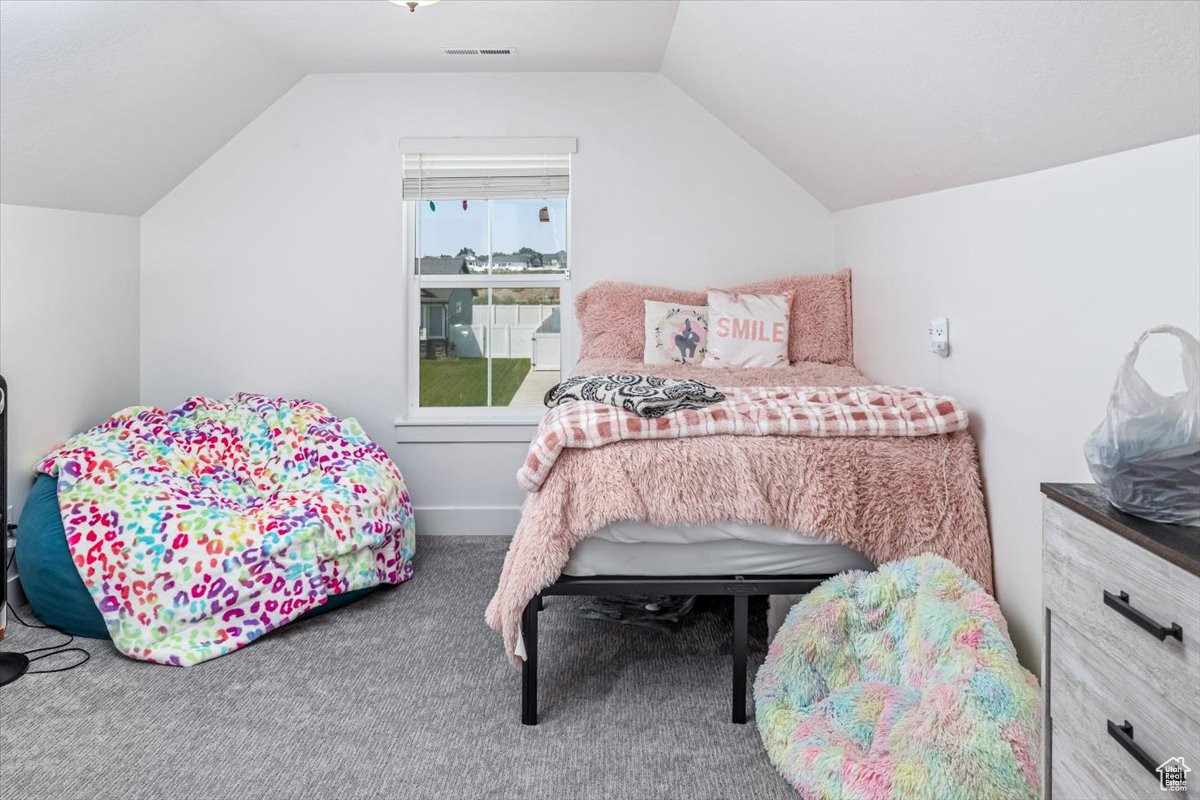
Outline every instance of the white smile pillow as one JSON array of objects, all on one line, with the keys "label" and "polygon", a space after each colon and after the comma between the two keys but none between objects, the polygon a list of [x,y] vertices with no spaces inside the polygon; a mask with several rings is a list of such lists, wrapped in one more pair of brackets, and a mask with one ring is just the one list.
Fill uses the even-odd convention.
[{"label": "white smile pillow", "polygon": [[789,323],[792,297],[791,293],[777,295],[740,293],[708,289],[708,333],[707,350],[702,367],[731,367],[738,368],[787,366],[788,360]]}]

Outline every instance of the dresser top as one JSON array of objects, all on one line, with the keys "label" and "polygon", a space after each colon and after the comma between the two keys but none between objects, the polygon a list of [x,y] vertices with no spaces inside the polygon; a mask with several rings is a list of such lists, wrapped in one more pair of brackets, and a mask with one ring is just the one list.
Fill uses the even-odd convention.
[{"label": "dresser top", "polygon": [[1111,505],[1097,485],[1089,484],[1043,483],[1040,490],[1048,497],[1155,554],[1195,575],[1200,576],[1200,528],[1154,522],[1124,513]]}]

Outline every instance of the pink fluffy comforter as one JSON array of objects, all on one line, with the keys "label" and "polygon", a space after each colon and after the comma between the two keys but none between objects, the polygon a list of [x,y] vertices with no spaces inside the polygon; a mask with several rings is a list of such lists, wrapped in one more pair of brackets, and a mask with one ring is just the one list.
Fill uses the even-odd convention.
[{"label": "pink fluffy comforter", "polygon": [[[992,586],[992,560],[975,443],[968,431],[949,434],[916,438],[816,438],[801,436],[750,437],[723,435],[648,441],[622,441],[593,449],[564,449],[539,491],[528,495],[494,595],[486,611],[487,623],[503,634],[506,649],[514,662],[522,609],[540,590],[558,578],[577,542],[614,521],[635,520],[657,525],[694,525],[736,520],[821,536],[857,550],[879,563],[931,551],[954,562],[990,591]],[[735,369],[651,365],[607,359],[581,360],[573,374],[636,373],[697,378],[717,386],[865,386],[873,383],[852,367],[804,363],[785,368]]]}]

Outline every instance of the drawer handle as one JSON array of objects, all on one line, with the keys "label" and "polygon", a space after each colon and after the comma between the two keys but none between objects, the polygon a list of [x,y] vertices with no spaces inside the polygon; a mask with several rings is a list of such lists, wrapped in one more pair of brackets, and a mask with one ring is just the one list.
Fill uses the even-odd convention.
[{"label": "drawer handle", "polygon": [[1107,728],[1109,735],[1113,738],[1127,751],[1152,775],[1157,779],[1158,775],[1156,761],[1142,748],[1134,740],[1133,726],[1126,720],[1123,725],[1118,725],[1111,720],[1107,720]]},{"label": "drawer handle", "polygon": [[1129,594],[1123,591],[1115,595],[1104,589],[1104,603],[1151,634],[1162,642],[1168,635],[1182,642],[1182,629],[1178,623],[1173,623],[1168,627],[1164,627],[1141,611],[1129,605]]}]

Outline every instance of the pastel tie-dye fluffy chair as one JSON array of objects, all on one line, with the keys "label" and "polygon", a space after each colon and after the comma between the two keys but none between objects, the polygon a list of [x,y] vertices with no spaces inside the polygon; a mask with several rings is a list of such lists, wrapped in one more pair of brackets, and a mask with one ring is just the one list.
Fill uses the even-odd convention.
[{"label": "pastel tie-dye fluffy chair", "polygon": [[1033,798],[1039,795],[1040,697],[1037,680],[1019,665],[1004,620],[994,599],[954,564],[938,556],[927,554],[881,566],[876,572],[851,572],[832,578],[795,605],[773,642],[755,683],[756,718],[761,737],[775,766],[805,800],[975,800]]}]

